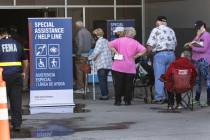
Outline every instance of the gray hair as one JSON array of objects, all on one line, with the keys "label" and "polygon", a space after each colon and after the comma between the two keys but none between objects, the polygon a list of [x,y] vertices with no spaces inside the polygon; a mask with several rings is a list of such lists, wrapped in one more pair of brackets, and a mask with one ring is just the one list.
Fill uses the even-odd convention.
[{"label": "gray hair", "polygon": [[190,51],[184,51],[181,53],[181,57],[186,57],[190,59],[191,59],[191,55],[192,56]]},{"label": "gray hair", "polygon": [[84,27],[84,25],[82,21],[76,21],[75,24],[77,27]]},{"label": "gray hair", "polygon": [[136,31],[134,27],[126,27],[125,30],[125,36],[133,38],[136,36]]}]

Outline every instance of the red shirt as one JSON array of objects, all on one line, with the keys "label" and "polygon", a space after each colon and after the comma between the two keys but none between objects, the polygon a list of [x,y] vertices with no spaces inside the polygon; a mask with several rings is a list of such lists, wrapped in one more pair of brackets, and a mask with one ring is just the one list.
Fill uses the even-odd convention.
[{"label": "red shirt", "polygon": [[166,83],[165,84],[167,91],[170,91],[171,92],[173,87],[172,74],[174,73],[172,73],[174,69],[192,69],[191,85],[193,86],[195,82],[196,74],[196,70],[194,66],[189,59],[182,57],[177,59],[172,63],[171,63],[168,69],[165,74],[165,79]]}]

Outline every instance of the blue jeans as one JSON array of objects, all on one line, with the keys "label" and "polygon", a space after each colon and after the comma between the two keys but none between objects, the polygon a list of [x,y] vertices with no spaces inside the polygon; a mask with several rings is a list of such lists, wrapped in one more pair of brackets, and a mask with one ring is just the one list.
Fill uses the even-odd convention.
[{"label": "blue jeans", "polygon": [[197,73],[196,82],[196,93],[195,100],[198,101],[200,100],[200,98],[202,87],[201,89],[202,78],[206,81],[207,89],[207,101],[210,102],[210,75],[209,68],[210,68],[207,60],[203,59],[201,59],[197,61],[192,62],[195,64],[195,65]]},{"label": "blue jeans", "polygon": [[100,90],[101,92],[101,96],[108,96],[108,85],[107,80],[108,74],[110,70],[108,69],[99,69],[97,72],[99,83]]},{"label": "blue jeans", "polygon": [[165,73],[170,64],[175,60],[175,55],[173,51],[162,51],[164,52],[159,52],[156,54],[155,54],[153,62],[154,73],[155,77],[155,100],[164,100],[166,97],[164,90],[164,83],[159,80],[160,76]]}]

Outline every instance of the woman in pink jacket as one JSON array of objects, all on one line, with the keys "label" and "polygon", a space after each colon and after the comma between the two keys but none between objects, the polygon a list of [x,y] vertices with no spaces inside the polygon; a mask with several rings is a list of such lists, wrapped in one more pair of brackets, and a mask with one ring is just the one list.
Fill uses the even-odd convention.
[{"label": "woman in pink jacket", "polygon": [[121,105],[121,97],[124,96],[125,105],[131,105],[132,94],[133,86],[133,81],[135,77],[136,71],[135,59],[143,55],[146,51],[145,47],[140,44],[139,42],[132,38],[134,38],[136,34],[136,33],[135,29],[133,27],[129,27],[125,29],[125,37],[121,37],[110,42],[109,46],[115,54],[114,61],[112,65],[112,70],[113,80],[115,91],[115,101],[114,105]]}]

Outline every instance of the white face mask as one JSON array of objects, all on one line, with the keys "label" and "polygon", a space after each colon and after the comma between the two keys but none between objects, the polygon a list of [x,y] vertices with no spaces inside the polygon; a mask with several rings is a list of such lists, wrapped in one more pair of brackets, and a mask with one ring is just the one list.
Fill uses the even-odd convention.
[{"label": "white face mask", "polygon": [[202,31],[200,32],[205,32],[206,30],[203,25],[200,30]]}]

